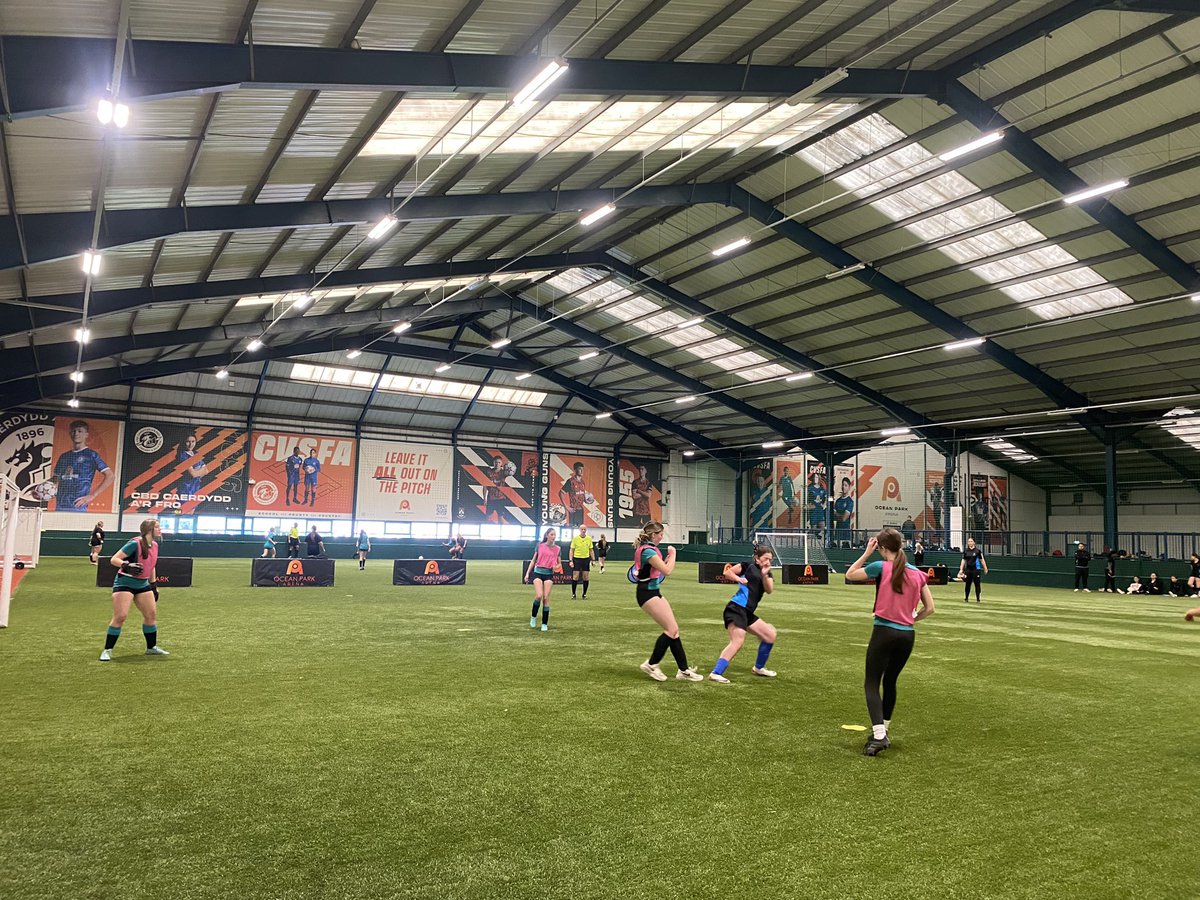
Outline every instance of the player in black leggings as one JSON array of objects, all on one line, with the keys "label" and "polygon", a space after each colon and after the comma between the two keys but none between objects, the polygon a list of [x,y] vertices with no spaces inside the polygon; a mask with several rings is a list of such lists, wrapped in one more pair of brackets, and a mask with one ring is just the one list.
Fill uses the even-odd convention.
[{"label": "player in black leggings", "polygon": [[1075,584],[1074,591],[1078,591],[1091,592],[1087,586],[1088,582],[1088,570],[1091,559],[1091,554],[1087,551],[1085,543],[1078,543],[1074,561],[1075,569]]},{"label": "player in black leggings", "polygon": [[974,584],[977,603],[981,602],[980,596],[981,588],[981,576],[988,573],[987,563],[981,550],[977,548],[974,538],[968,538],[967,547],[963,552],[958,575],[958,579],[965,582],[964,601],[968,603],[972,584]]}]

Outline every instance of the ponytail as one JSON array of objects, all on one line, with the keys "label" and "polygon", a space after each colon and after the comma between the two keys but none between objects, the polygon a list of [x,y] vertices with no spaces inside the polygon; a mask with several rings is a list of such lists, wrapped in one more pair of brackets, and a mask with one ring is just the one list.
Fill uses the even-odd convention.
[{"label": "ponytail", "polygon": [[880,548],[885,549],[893,554],[890,584],[892,591],[898,594],[903,591],[906,577],[907,558],[903,546],[903,539],[901,533],[893,528],[883,528],[876,536],[876,540]]},{"label": "ponytail", "polygon": [[153,547],[153,537],[155,528],[158,523],[156,519],[145,519],[140,525],[140,536],[139,547],[141,559],[147,559],[152,551]]},{"label": "ponytail", "polygon": [[657,544],[656,538],[660,538],[664,530],[662,523],[652,521],[644,524],[633,545],[635,550],[645,544]]}]

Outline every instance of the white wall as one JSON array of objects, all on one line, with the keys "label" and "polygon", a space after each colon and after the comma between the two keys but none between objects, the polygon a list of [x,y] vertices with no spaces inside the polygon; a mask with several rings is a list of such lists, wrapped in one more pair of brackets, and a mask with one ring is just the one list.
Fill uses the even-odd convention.
[{"label": "white wall", "polygon": [[[664,493],[670,491],[670,500],[663,512],[668,539],[674,541],[686,540],[689,531],[709,531],[711,522],[718,520],[725,527],[733,527],[735,517],[735,472],[728,466],[715,460],[685,464],[680,453],[672,452],[666,471]],[[710,535],[710,540],[715,539],[715,535]]]},{"label": "white wall", "polygon": [[[1128,495],[1128,502],[1118,504],[1118,529],[1123,532],[1148,532],[1191,533],[1200,532],[1200,493],[1188,485],[1180,484],[1173,486],[1134,488],[1120,492]],[[1080,488],[1051,491],[1051,514],[1049,527],[1051,531],[1103,531],[1103,498],[1096,491]],[[1075,504],[1075,494],[1082,494],[1082,503]]]}]

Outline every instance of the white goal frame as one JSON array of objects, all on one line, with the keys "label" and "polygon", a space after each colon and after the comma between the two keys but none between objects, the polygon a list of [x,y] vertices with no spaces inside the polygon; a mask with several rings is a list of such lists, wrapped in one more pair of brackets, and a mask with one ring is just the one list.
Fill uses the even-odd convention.
[{"label": "white goal frame", "polygon": [[[818,564],[829,566],[829,572],[835,572],[826,552],[824,544],[824,536],[821,532],[798,530],[791,531],[757,531],[754,536],[754,544],[765,544],[771,547],[777,564],[781,566],[785,561],[782,557],[782,550],[792,551],[802,554],[803,559],[798,562],[805,565]],[[790,564],[794,560],[786,560]]]},{"label": "white goal frame", "polygon": [[6,476],[0,475],[0,576],[0,628],[7,628],[11,601],[14,572],[17,568],[35,568],[40,559],[40,543],[43,509],[39,506],[21,507],[20,502],[21,493],[16,483]]}]

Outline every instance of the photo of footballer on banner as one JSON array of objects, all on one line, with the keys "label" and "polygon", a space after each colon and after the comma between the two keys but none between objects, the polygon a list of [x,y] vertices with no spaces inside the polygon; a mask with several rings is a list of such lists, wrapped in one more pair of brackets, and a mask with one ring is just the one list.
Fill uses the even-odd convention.
[{"label": "photo of footballer on banner", "polygon": [[989,527],[991,508],[989,493],[989,477],[981,474],[970,474],[970,491],[971,495],[968,512],[969,534],[982,543],[987,543],[987,534]]},{"label": "photo of footballer on banner", "polygon": [[1001,533],[1009,531],[1009,480],[1007,476],[1001,476],[989,475],[988,480],[988,492],[990,509],[989,514],[989,530],[995,534],[993,543],[1001,540]]},{"label": "photo of footballer on banner", "polygon": [[776,501],[774,505],[774,527],[782,529],[800,529],[804,526],[803,489],[804,458],[800,456],[794,457],[779,457],[774,460],[776,491]]},{"label": "photo of footballer on banner", "polygon": [[538,524],[535,508],[539,467],[537,453],[530,451],[499,450],[495,448],[458,446],[455,451],[455,520],[460,522],[526,525],[534,526]]},{"label": "photo of footballer on banner", "polygon": [[663,498],[662,485],[662,461],[634,458],[621,458],[618,465],[617,478],[618,505],[617,512],[617,527],[639,527],[651,521],[662,521],[661,503]]},{"label": "photo of footballer on banner", "polygon": [[832,488],[836,492],[832,504],[832,540],[839,542],[851,542],[856,520],[856,507],[855,466],[850,464],[839,464],[834,466]]},{"label": "photo of footballer on banner", "polygon": [[828,478],[825,464],[808,458],[805,469],[805,494],[807,517],[807,529],[822,536],[826,530],[829,496]]},{"label": "photo of footballer on banner", "polygon": [[453,496],[453,449],[449,446],[417,444],[402,441],[362,440],[359,446],[358,475],[358,518],[365,519],[428,522],[450,522]]},{"label": "photo of footballer on banner", "polygon": [[749,488],[747,492],[749,514],[748,519],[752,529],[771,529],[773,525],[773,501],[774,495],[773,460],[760,460],[747,473]]},{"label": "photo of footballer on banner", "polygon": [[250,436],[249,488],[246,514],[254,516],[280,514],[291,512],[341,519],[350,519],[353,513],[354,485],[356,470],[356,443],[353,438],[318,435],[297,435],[277,432],[253,431]]},{"label": "photo of footballer on banner", "polygon": [[115,513],[116,509],[122,423],[112,420],[72,416],[55,416],[37,411],[11,410],[0,421],[0,470],[17,484],[24,505],[41,506],[49,511],[68,513]]},{"label": "photo of footballer on banner", "polygon": [[127,426],[124,461],[127,476],[122,505],[129,513],[224,515],[244,515],[246,501],[247,432],[243,429],[138,421],[134,420]]},{"label": "photo of footballer on banner", "polygon": [[544,524],[574,529],[581,525],[605,528],[609,526],[607,505],[609,492],[608,480],[610,459],[547,453],[543,455],[541,492],[542,498],[542,520]]}]

